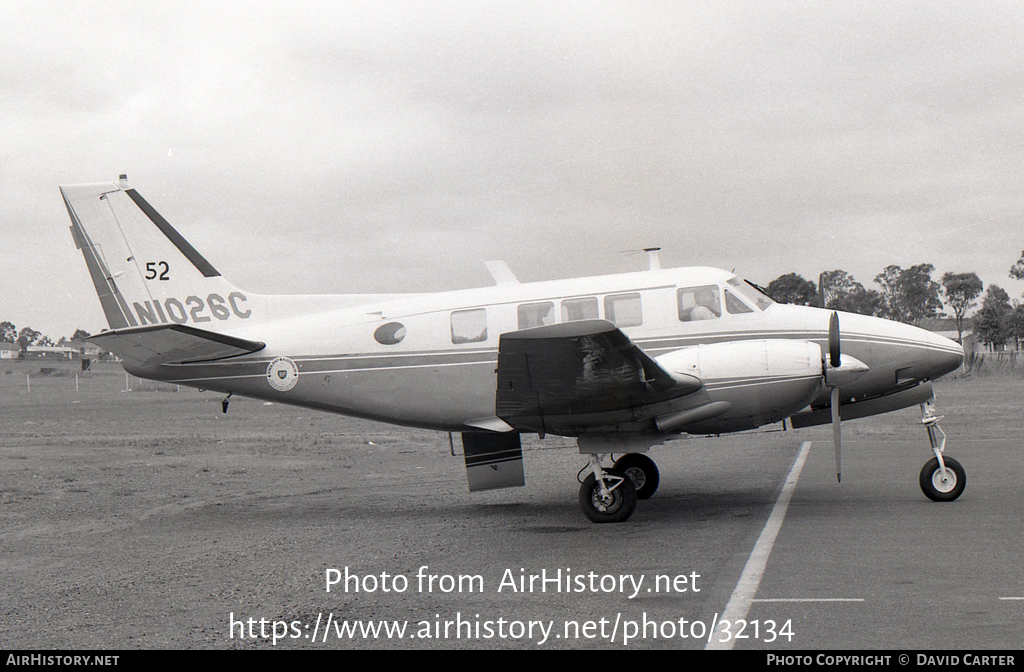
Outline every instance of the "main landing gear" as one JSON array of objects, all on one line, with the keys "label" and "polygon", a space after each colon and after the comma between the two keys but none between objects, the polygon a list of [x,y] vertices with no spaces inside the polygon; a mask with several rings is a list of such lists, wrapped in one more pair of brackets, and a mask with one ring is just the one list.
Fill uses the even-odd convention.
[{"label": "main landing gear", "polygon": [[590,472],[582,481],[579,493],[580,506],[587,518],[596,523],[617,523],[626,521],[635,510],[638,499],[648,499],[655,493],[660,481],[659,471],[653,460],[640,453],[628,453],[616,461],[611,469],[601,468],[601,454],[591,454],[587,465],[579,474]]},{"label": "main landing gear", "polygon": [[966,472],[957,460],[943,455],[947,437],[938,424],[942,417],[935,414],[934,397],[921,405],[922,413],[922,423],[926,427],[934,457],[923,466],[919,478],[920,487],[926,496],[933,501],[953,501],[961,495],[966,485]]},{"label": "main landing gear", "polygon": [[645,500],[650,498],[655,494],[660,482],[659,470],[653,460],[641,453],[628,453],[615,461],[613,468],[626,474],[633,482],[636,489],[638,500]]}]

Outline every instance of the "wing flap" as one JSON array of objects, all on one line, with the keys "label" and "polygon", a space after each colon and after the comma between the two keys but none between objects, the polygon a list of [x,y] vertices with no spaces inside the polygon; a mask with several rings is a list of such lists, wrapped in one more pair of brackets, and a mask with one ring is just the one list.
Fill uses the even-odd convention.
[{"label": "wing flap", "polygon": [[611,322],[603,320],[586,320],[545,326],[503,334],[500,341],[498,358],[496,415],[513,427],[534,431],[549,431],[558,433],[635,419],[637,408],[694,392],[702,387],[702,382],[695,377],[669,373],[637,346]]},{"label": "wing flap", "polygon": [[178,324],[158,325],[117,329],[100,333],[87,339],[125,359],[130,359],[147,365],[170,364],[183,364],[217,360],[255,352],[263,349],[267,345],[261,342],[248,340]]}]

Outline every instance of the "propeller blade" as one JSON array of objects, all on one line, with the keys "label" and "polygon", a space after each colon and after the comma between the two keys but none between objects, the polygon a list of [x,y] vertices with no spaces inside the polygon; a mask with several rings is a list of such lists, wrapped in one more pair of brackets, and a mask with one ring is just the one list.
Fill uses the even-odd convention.
[{"label": "propeller blade", "polygon": [[833,433],[837,478],[837,482],[841,482],[841,429],[839,388],[834,386],[831,390],[831,395],[830,399]]},{"label": "propeller blade", "polygon": [[829,359],[830,365],[834,368],[838,368],[841,364],[840,334],[839,329],[839,320],[837,312],[833,312],[829,324]]}]

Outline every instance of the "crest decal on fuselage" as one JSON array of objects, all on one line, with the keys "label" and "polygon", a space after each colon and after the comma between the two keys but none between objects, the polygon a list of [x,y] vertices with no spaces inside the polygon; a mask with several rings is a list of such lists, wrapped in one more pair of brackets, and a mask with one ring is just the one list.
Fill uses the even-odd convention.
[{"label": "crest decal on fuselage", "polygon": [[279,357],[272,360],[268,366],[266,375],[268,383],[276,390],[283,392],[290,390],[295,386],[298,380],[298,367],[291,359],[284,357]]}]

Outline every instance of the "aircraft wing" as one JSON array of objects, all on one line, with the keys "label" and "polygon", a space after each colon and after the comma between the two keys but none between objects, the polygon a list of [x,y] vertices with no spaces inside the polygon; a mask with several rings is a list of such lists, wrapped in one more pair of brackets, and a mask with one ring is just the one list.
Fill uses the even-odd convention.
[{"label": "aircraft wing", "polygon": [[265,343],[238,338],[183,325],[172,324],[117,329],[103,332],[87,339],[125,359],[129,359],[149,365],[168,364],[181,364],[215,360],[259,351],[265,347]]},{"label": "aircraft wing", "polygon": [[703,386],[696,377],[669,373],[637,346],[611,322],[603,320],[585,320],[544,326],[502,334],[498,354],[496,415],[516,429],[572,435],[588,430],[637,420],[637,408],[695,392]]}]

